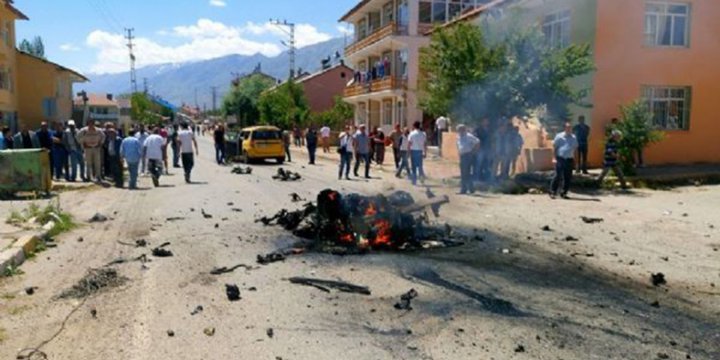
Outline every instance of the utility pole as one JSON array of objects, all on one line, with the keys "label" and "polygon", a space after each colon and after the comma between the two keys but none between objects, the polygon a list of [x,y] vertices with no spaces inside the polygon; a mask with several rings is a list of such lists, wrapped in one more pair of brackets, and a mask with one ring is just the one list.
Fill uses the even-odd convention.
[{"label": "utility pole", "polygon": [[284,32],[289,36],[289,43],[285,41],[280,42],[288,48],[289,59],[290,65],[289,78],[292,79],[295,77],[296,49],[296,44],[295,29],[296,25],[295,23],[291,23],[286,20],[281,21],[271,19],[270,23],[276,26]]},{"label": "utility pole", "polygon": [[212,111],[214,112],[218,109],[216,108],[217,94],[217,86],[213,86],[211,87],[212,101]]},{"label": "utility pole", "polygon": [[134,54],[134,46],[133,41],[135,37],[133,33],[135,29],[133,28],[125,28],[126,34],[125,38],[128,40],[127,46],[129,50],[130,62],[131,87],[133,93],[138,93],[137,80],[135,66],[136,62],[136,58]]}]

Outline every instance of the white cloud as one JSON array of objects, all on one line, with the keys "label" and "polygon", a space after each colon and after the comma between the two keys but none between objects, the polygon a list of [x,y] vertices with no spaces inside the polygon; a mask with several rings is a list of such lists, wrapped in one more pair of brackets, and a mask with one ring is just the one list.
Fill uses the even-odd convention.
[{"label": "white cloud", "polygon": [[[259,24],[249,23],[241,27],[235,27],[207,19],[199,19],[196,24],[175,27],[171,30],[162,33],[182,39],[179,45],[167,46],[145,37],[135,38],[136,48],[135,53],[138,67],[166,63],[178,63],[210,59],[233,54],[250,55],[259,53],[268,56],[275,56],[285,50],[277,40],[288,37],[282,30],[271,24]],[[94,73],[111,73],[127,71],[129,67],[129,57],[126,45],[126,41],[122,35],[96,30],[87,35],[86,44],[89,48],[97,50],[97,58],[90,71]],[[301,47],[329,40],[331,35],[320,32],[310,24],[299,24],[296,28],[296,46]],[[275,38],[263,42],[247,38],[253,36],[269,36]]]},{"label": "white cloud", "polygon": [[82,50],[77,46],[71,43],[67,43],[65,44],[60,45],[60,50],[67,52],[74,52]]},{"label": "white cloud", "polygon": [[343,35],[352,35],[354,32],[352,28],[348,26],[342,25],[338,25],[337,28],[338,32]]},{"label": "white cloud", "polygon": [[227,5],[226,1],[222,0],[210,0],[209,4],[212,6],[217,7],[223,7],[227,6]]}]

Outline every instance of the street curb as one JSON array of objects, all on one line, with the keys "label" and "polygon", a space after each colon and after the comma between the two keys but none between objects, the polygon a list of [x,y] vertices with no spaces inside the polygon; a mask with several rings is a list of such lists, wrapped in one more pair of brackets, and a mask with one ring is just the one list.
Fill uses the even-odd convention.
[{"label": "street curb", "polygon": [[9,247],[1,252],[0,253],[0,277],[4,277],[4,272],[9,266],[16,267],[20,266],[30,255],[34,253],[38,245],[45,234],[46,233],[41,233],[34,235],[27,235],[23,236],[17,240]]}]

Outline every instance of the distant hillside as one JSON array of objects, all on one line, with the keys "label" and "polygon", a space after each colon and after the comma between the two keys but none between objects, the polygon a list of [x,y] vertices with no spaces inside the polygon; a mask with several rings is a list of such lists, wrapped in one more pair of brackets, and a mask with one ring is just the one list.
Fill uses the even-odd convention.
[{"label": "distant hillside", "polygon": [[[147,78],[151,92],[157,94],[174,104],[179,105],[183,103],[195,104],[195,89],[197,89],[198,104],[202,107],[205,103],[209,109],[212,105],[211,87],[218,86],[218,107],[220,106],[222,97],[229,89],[232,78],[232,73],[250,73],[260,63],[264,72],[279,79],[285,79],[289,71],[289,58],[287,52],[271,58],[261,55],[244,56],[240,55],[232,55],[204,61],[181,64],[165,64],[148,66],[137,70],[138,86],[142,89],[142,79]],[[338,52],[343,53],[344,40],[340,38],[302,48],[297,50],[296,66],[304,71],[313,72],[321,69],[321,60]],[[102,92],[118,94],[130,92],[130,77],[128,72],[124,73],[99,75],[88,75],[92,82],[77,85],[76,89],[91,92]]]}]

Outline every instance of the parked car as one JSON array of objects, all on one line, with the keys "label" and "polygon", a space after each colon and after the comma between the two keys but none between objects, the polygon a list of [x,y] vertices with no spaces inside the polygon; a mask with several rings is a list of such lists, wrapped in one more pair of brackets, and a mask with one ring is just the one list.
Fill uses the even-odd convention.
[{"label": "parked car", "polygon": [[240,157],[243,162],[248,163],[252,161],[259,160],[274,159],[280,164],[284,163],[285,158],[285,154],[282,136],[282,132],[279,128],[272,126],[256,126],[243,129],[240,134],[241,148],[241,152]]}]

